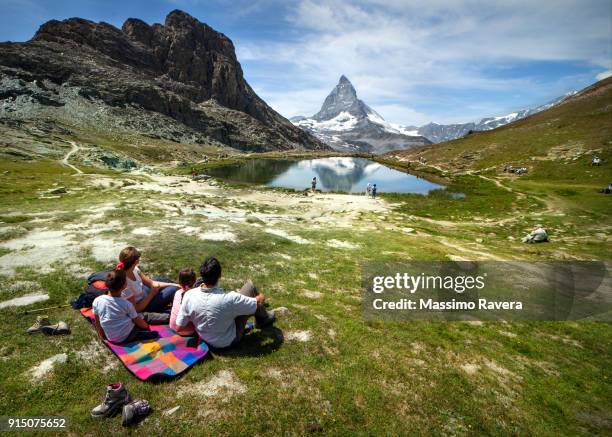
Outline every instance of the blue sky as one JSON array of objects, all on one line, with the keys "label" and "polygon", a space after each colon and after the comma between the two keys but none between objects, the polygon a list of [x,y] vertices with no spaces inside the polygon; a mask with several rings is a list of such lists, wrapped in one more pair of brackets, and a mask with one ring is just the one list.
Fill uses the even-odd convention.
[{"label": "blue sky", "polygon": [[317,112],[325,97],[344,73],[353,83],[360,97],[389,121],[405,125],[419,125],[431,121],[442,123],[470,121],[486,116],[499,115],[543,103],[571,90],[580,89],[612,73],[612,2],[608,0],[506,0],[502,1],[450,0],[158,0],[103,1],[87,0],[0,0],[0,41],[27,41],[44,21],[77,16],[95,21],[106,21],[118,27],[129,17],[138,17],[149,23],[163,22],[166,14],[176,8],[184,10],[232,39],[247,80],[259,95],[284,116],[311,115]]}]

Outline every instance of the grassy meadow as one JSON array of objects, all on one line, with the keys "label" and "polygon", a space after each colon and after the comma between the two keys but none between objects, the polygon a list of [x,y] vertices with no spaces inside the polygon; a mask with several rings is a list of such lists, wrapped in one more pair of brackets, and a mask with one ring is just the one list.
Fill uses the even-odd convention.
[{"label": "grassy meadow", "polygon": [[[149,174],[122,173],[82,167],[82,176],[52,160],[31,161],[5,160],[0,163],[0,229],[1,301],[44,291],[50,299],[30,305],[0,309],[4,323],[0,327],[0,415],[61,415],[69,418],[72,435],[92,435],[122,432],[119,419],[93,420],[88,412],[102,400],[106,384],[123,380],[134,397],[148,399],[154,412],[129,433],[143,435],[264,435],[322,433],[333,435],[606,435],[611,432],[612,391],[611,384],[612,328],[606,322],[456,323],[362,321],[360,314],[360,265],[368,261],[507,259],[512,260],[555,260],[610,259],[609,223],[610,197],[595,192],[610,176],[609,167],[593,168],[594,178],[543,180],[536,175],[518,178],[489,173],[448,176],[449,191],[465,193],[466,198],[451,198],[439,192],[429,196],[383,194],[379,200],[339,194],[304,195],[284,190],[189,181],[180,168]],[[66,304],[83,290],[87,273],[107,268],[123,245],[136,245],[143,250],[142,271],[172,277],[184,266],[197,267],[205,256],[216,255],[224,267],[222,286],[234,290],[250,277],[268,297],[272,309],[281,307],[275,328],[252,332],[234,351],[213,354],[175,381],[163,383],[144,383],[131,376],[99,341],[89,323],[70,307],[48,311],[52,323],[62,319],[71,325],[72,335],[61,337],[25,334],[36,316],[22,314],[28,309]],[[519,240],[536,222],[549,226],[551,243],[525,246]],[[69,359],[41,374],[39,363],[57,354],[66,353]],[[67,194],[50,195],[46,191],[55,186],[67,187]]]}]

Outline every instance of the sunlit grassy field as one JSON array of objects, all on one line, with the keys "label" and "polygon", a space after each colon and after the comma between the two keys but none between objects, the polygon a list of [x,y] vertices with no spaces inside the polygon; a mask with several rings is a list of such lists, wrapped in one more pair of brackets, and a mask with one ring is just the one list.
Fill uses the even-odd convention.
[{"label": "sunlit grassy field", "polygon": [[[399,322],[363,321],[360,314],[360,265],[368,261],[480,259],[546,260],[609,259],[609,199],[595,191],[606,175],[591,181],[558,181],[553,184],[533,178],[514,179],[472,175],[451,177],[450,188],[466,194],[465,199],[452,199],[439,193],[429,197],[385,195],[377,201],[332,194],[309,197],[281,190],[202,183],[196,193],[187,190],[193,183],[177,184],[182,178],[126,174],[81,168],[97,176],[72,176],[71,170],[52,161],[0,163],[0,254],[3,265],[0,300],[45,291],[50,299],[27,307],[1,308],[0,345],[0,415],[67,415],[74,435],[120,432],[119,419],[92,420],[88,412],[102,400],[106,384],[123,380],[134,397],[148,399],[155,411],[132,432],[144,435],[188,435],[303,434],[317,430],[332,435],[364,434],[459,435],[604,435],[610,433],[612,330],[608,322],[467,323]],[[231,291],[250,277],[268,297],[272,308],[282,307],[275,328],[249,334],[242,345],[229,353],[215,353],[173,382],[153,384],[136,381],[97,339],[89,323],[70,307],[48,311],[52,321],[66,320],[73,333],[63,338],[24,334],[36,316],[22,314],[27,309],[65,304],[83,290],[87,273],[107,268],[122,244],[134,244],[143,250],[143,271],[175,278],[180,267],[197,267],[205,256],[216,255],[224,267],[222,286]],[[551,243],[536,246],[520,244],[520,238],[538,221],[550,227]],[[44,359],[66,352],[69,361],[57,364],[43,376],[35,377],[33,371]],[[56,183],[69,191],[54,197],[44,193]],[[355,202],[334,208],[344,198]],[[200,234],[213,235],[215,239],[201,240]],[[181,406],[170,416],[163,412]]]}]

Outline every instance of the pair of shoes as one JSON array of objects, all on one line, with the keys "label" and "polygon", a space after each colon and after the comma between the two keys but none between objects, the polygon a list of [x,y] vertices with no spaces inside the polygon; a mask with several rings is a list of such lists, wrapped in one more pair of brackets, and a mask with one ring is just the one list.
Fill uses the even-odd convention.
[{"label": "pair of shoes", "polygon": [[256,317],[255,320],[255,328],[259,329],[263,329],[271,325],[276,321],[276,317],[273,313],[269,312],[267,317],[259,318],[261,317]]},{"label": "pair of shoes", "polygon": [[114,417],[122,409],[122,413],[121,426],[129,426],[137,422],[150,413],[150,404],[145,400],[137,400],[133,401],[125,385],[121,383],[115,383],[107,386],[106,396],[104,402],[94,408],[91,412],[92,417],[99,418]]},{"label": "pair of shoes", "polygon": [[38,316],[35,323],[25,331],[29,334],[33,334],[38,332],[42,332],[48,335],[64,335],[70,333],[70,328],[65,322],[61,321],[59,323],[52,325],[49,320],[47,315],[42,316]]}]

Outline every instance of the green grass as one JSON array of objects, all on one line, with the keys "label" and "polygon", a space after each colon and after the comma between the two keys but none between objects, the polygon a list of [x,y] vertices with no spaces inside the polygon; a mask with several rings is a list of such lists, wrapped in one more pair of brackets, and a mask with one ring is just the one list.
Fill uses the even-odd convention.
[{"label": "green grass", "polygon": [[[115,180],[114,187],[79,190],[85,182],[54,161],[0,162],[0,171],[10,171],[0,181],[0,233],[0,255],[19,256],[20,250],[5,249],[1,244],[29,235],[23,231],[64,229],[66,225],[85,224],[88,231],[119,220],[121,226],[92,234],[74,233],[73,244],[84,243],[93,236],[137,245],[143,252],[143,271],[175,278],[180,267],[196,267],[205,256],[216,255],[223,264],[222,286],[234,290],[250,277],[268,297],[272,307],[286,306],[290,313],[280,316],[276,330],[255,331],[233,353],[213,354],[174,382],[154,384],[138,382],[98,343],[93,329],[77,312],[67,308],[49,311],[52,321],[67,320],[73,331],[68,337],[27,336],[24,332],[36,317],[23,315],[24,309],[65,304],[84,288],[84,272],[107,268],[86,245],[67,260],[53,264],[54,273],[26,266],[0,278],[0,301],[44,289],[50,300],[28,307],[2,309],[0,331],[0,415],[66,415],[70,421],[70,431],[75,434],[123,433],[118,418],[96,421],[88,413],[102,399],[106,383],[125,381],[134,397],[148,399],[155,412],[131,433],[146,435],[235,435],[304,434],[317,429],[328,435],[607,435],[612,409],[611,371],[612,337],[609,322],[457,323],[363,321],[360,312],[360,278],[362,262],[373,261],[444,260],[450,255],[474,258],[474,251],[514,260],[609,259],[609,199],[595,190],[604,178],[548,180],[535,172],[521,178],[494,178],[500,185],[475,175],[448,176],[448,191],[466,193],[465,199],[449,198],[442,190],[427,196],[386,194],[381,197],[395,205],[380,213],[355,211],[351,226],[341,225],[346,212],[316,217],[316,203],[283,204],[283,196],[299,196],[286,190],[260,190],[274,200],[266,203],[245,196],[257,189],[226,184],[214,195],[165,194],[119,188],[132,175],[104,173]],[[240,391],[223,390],[207,398],[202,391],[181,396],[182,391],[204,384],[229,369]],[[202,240],[179,231],[189,226],[211,231],[225,225],[236,237],[237,242]],[[67,353],[70,358],[39,381],[34,381],[28,370],[57,353]],[[538,221],[550,227],[551,244],[521,245],[520,238]],[[244,220],[200,215],[192,207],[244,212]],[[53,199],[42,199],[39,194],[56,184],[68,187],[69,193]],[[311,242],[303,245],[265,232],[266,228],[280,229]],[[143,226],[159,232],[151,237],[135,236],[132,231]],[[309,331],[310,342],[291,341],[291,333]],[[330,239],[353,244],[355,249],[330,247]],[[180,405],[175,415],[166,418],[162,411]],[[176,215],[159,207],[172,202]],[[23,280],[36,281],[38,285],[14,286]]]},{"label": "green grass", "polygon": [[[435,190],[428,194],[430,195],[382,193],[381,197],[392,202],[400,201],[401,205],[397,210],[410,214],[439,219],[462,219],[476,217],[498,217],[508,214],[517,209],[528,208],[535,202],[526,200],[518,200],[515,194],[498,187],[493,183],[476,176],[460,176],[452,178],[445,189]],[[465,197],[453,197],[451,193],[462,193]],[[493,197],[497,200],[494,203],[490,201]]]}]

